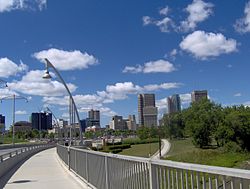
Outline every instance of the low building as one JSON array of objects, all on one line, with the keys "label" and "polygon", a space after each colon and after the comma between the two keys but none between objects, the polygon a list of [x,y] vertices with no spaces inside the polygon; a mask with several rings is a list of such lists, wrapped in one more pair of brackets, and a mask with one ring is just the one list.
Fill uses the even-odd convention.
[{"label": "low building", "polygon": [[111,121],[110,122],[110,129],[117,130],[126,130],[127,128],[127,126],[126,121],[128,120],[124,120],[122,116],[114,115],[116,116],[113,116]]},{"label": "low building", "polygon": [[129,114],[128,119],[126,122],[128,130],[137,130],[137,126],[136,122],[135,115],[130,115]]},{"label": "low building", "polygon": [[24,121],[19,121],[14,124],[15,130],[15,132],[27,132],[32,130],[32,124],[30,122]]}]

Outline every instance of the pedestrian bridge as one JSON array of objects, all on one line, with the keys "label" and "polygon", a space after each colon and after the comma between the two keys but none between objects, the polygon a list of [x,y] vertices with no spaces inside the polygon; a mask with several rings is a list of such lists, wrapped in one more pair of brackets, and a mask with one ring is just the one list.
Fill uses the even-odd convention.
[{"label": "pedestrian bridge", "polygon": [[103,153],[58,145],[57,147],[48,149],[38,153],[25,162],[21,166],[10,178],[6,183],[5,188],[55,188],[87,188],[110,189],[186,189],[192,189],[196,188],[209,189],[217,188],[230,189],[250,189],[250,171],[246,170],[226,168],[185,163],[180,163],[171,161],[159,160]]}]

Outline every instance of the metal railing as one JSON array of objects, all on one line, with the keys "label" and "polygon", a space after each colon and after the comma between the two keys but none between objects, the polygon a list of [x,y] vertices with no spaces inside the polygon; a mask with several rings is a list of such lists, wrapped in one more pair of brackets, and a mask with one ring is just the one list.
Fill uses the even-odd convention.
[{"label": "metal railing", "polygon": [[32,151],[39,148],[43,148],[49,146],[45,144],[40,144],[42,145],[38,145],[26,147],[20,148],[16,150],[14,150],[10,152],[0,155],[0,163],[8,159],[18,155],[22,153],[29,152],[27,151]]},{"label": "metal railing", "polygon": [[165,160],[152,160],[148,158],[144,158],[112,154],[92,151],[58,145],[57,148],[57,153],[62,160],[69,168],[72,171],[79,176],[93,188],[108,189],[129,189],[192,189],[196,188],[209,189],[219,188],[228,189],[250,189],[250,171],[248,170],[209,166],[196,164],[182,163]]}]

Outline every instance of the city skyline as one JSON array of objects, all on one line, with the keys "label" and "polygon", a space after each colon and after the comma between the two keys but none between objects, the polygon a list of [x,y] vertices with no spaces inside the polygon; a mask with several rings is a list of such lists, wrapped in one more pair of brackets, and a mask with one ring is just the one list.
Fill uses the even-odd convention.
[{"label": "city skyline", "polygon": [[[155,93],[156,103],[160,115],[167,112],[166,107],[166,98],[173,94],[179,94],[182,101],[182,107],[187,107],[191,101],[191,91],[207,89],[211,100],[224,105],[243,104],[250,105],[250,91],[246,77],[250,68],[248,61],[250,45],[248,44],[250,28],[250,2],[245,0],[235,0],[224,2],[218,2],[214,0],[164,1],[163,0],[144,3],[140,1],[110,1],[106,2],[90,1],[77,1],[73,3],[63,0],[59,2],[49,0],[23,1],[12,1],[6,0],[0,6],[0,22],[3,28],[0,37],[0,79],[7,80],[9,88],[0,88],[0,96],[4,97],[14,93],[30,98],[28,103],[20,101],[16,102],[16,121],[28,120],[30,113],[40,111],[44,106],[49,106],[57,118],[67,118],[68,110],[68,102],[66,90],[58,81],[54,73],[52,81],[46,81],[41,78],[45,69],[42,58],[48,58],[60,72],[68,85],[79,109],[81,119],[86,119],[88,110],[95,109],[100,110],[102,126],[107,125],[113,115],[122,115],[126,117],[131,114],[137,115],[137,95],[141,93]],[[12,121],[12,101],[3,101],[0,105],[0,113],[5,116],[7,129]],[[193,11],[194,6],[198,12]]]}]

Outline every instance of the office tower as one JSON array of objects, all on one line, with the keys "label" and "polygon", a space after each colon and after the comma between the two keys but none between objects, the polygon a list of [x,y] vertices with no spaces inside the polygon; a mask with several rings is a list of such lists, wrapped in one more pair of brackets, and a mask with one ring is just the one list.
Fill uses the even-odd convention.
[{"label": "office tower", "polygon": [[171,113],[180,112],[181,110],[181,103],[180,96],[177,94],[176,94],[172,95],[173,96],[167,98],[168,109],[168,113],[171,114]]},{"label": "office tower", "polygon": [[0,133],[4,133],[5,131],[5,115],[4,117],[1,113],[0,116]]},{"label": "office tower", "polygon": [[95,110],[91,109],[92,110],[88,111],[88,118],[86,120],[86,126],[89,127],[93,126],[100,127],[100,112],[99,110]]},{"label": "office tower", "polygon": [[126,130],[127,128],[127,126],[126,121],[128,120],[124,120],[122,116],[119,116],[115,115],[114,117],[113,115],[111,122],[110,120],[110,124],[109,128],[115,130]]},{"label": "office tower", "polygon": [[155,95],[153,94],[139,94],[138,97],[138,113],[139,125],[142,126],[149,127],[153,126],[157,126],[157,107],[155,107]]},{"label": "office tower", "polygon": [[57,120],[60,128],[64,128],[68,125],[68,121],[67,121],[63,119],[59,119]]},{"label": "office tower", "polygon": [[198,90],[200,91],[196,90],[192,92],[191,95],[192,102],[197,102],[204,98],[207,99],[207,90]]},{"label": "office tower", "polygon": [[137,127],[135,115],[129,115],[128,120],[125,122],[127,122],[127,126],[128,130],[137,130]]},{"label": "office tower", "polygon": [[47,130],[52,129],[52,114],[50,113],[32,113],[31,118],[32,127],[33,129],[42,130]]}]

